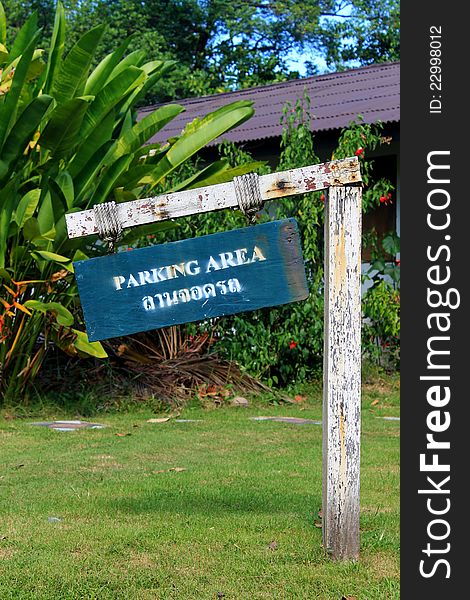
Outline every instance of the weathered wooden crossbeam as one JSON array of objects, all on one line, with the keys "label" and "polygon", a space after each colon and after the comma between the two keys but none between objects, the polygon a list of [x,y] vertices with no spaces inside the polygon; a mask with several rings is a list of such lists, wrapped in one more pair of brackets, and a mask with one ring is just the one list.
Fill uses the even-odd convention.
[{"label": "weathered wooden crossbeam", "polygon": [[[126,228],[186,216],[229,208],[238,208],[234,182],[225,183],[121,203],[117,205],[117,217],[122,228]],[[334,186],[339,186],[361,182],[361,178],[358,157],[350,158],[259,176],[260,195],[263,202],[279,198],[321,190]],[[94,209],[65,215],[69,238],[81,237],[98,233]]]}]

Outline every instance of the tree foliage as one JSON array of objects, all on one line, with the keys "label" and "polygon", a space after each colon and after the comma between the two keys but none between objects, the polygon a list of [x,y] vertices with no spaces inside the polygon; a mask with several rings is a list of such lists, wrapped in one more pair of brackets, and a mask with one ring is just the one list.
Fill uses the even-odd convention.
[{"label": "tree foliage", "polygon": [[356,66],[391,61],[396,61],[400,59],[400,6],[397,0],[348,0],[338,3],[335,12],[337,16],[323,18],[319,39],[320,46],[319,50],[323,55],[329,68],[339,70]]},{"label": "tree foliage", "polygon": [[[331,69],[399,59],[399,0],[145,0],[65,0],[69,33],[65,42],[68,49],[94,24],[107,23],[97,55],[97,60],[117,48],[122,40],[133,34],[130,50],[145,50],[148,58],[178,61],[178,67],[169,78],[160,81],[146,99],[161,101],[259,85],[299,76],[298,72],[292,69],[292,58],[296,53],[306,60],[311,74],[316,72],[319,58]],[[39,11],[44,41],[49,39],[52,27],[54,6],[53,0],[4,1],[9,20],[9,36],[13,34],[35,8]]]}]

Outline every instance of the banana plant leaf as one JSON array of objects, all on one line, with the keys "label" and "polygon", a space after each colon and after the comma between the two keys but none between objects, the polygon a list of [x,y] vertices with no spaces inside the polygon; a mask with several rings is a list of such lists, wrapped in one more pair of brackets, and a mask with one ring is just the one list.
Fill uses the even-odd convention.
[{"label": "banana plant leaf", "polygon": [[24,110],[16,122],[5,141],[4,145],[0,154],[0,181],[6,176],[8,176],[10,170],[17,160],[23,156],[27,146],[35,133],[39,128],[40,124],[53,102],[53,98],[47,95],[43,95],[33,99],[29,105]]},{"label": "banana plant leaf", "polygon": [[59,158],[64,156],[71,152],[79,142],[82,123],[86,112],[90,103],[90,97],[86,98],[77,97],[66,101],[55,108],[40,138],[40,142],[42,146],[52,151],[54,158]]},{"label": "banana plant leaf", "polygon": [[126,39],[116,50],[105,57],[92,72],[88,78],[85,88],[85,94],[90,95],[97,95],[102,88],[107,84],[110,76],[123,57],[131,41],[135,38],[137,34],[133,34]]},{"label": "banana plant leaf", "polygon": [[53,82],[52,93],[58,103],[60,104],[75,97],[83,94],[90,67],[98,45],[101,39],[105,29],[103,25],[99,25],[83,35],[70,51],[67,56],[61,63],[59,72]]},{"label": "banana plant leaf", "polygon": [[64,52],[65,34],[65,13],[64,8],[61,2],[58,1],[56,10],[50,49],[46,69],[43,89],[44,93],[49,93],[53,87],[59,72],[62,57]]},{"label": "banana plant leaf", "polygon": [[11,128],[14,124],[18,109],[18,102],[22,91],[27,79],[27,75],[35,49],[35,45],[39,36],[38,31],[30,40],[23,52],[16,68],[10,89],[4,101],[0,106],[0,150],[3,149],[3,145],[6,137]]},{"label": "banana plant leaf", "polygon": [[[26,52],[26,50],[31,44],[32,39],[38,36],[38,16],[37,11],[33,12],[20,29],[16,35],[12,46],[9,52],[9,61],[11,62]],[[5,12],[2,5],[3,17],[0,17],[1,21],[4,23]],[[6,30],[5,35],[1,42],[5,44],[6,40]],[[7,27],[2,24],[0,28]]]},{"label": "banana plant leaf", "polygon": [[206,145],[229,130],[245,121],[255,113],[250,101],[239,101],[227,105],[207,115],[203,118],[194,120],[183,132],[160,161],[152,173],[153,181],[152,188],[156,185],[167,175]]}]

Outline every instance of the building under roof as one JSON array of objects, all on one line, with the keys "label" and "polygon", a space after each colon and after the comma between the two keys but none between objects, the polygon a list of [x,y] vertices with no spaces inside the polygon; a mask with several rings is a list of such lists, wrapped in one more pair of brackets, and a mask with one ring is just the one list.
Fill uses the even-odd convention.
[{"label": "building under roof", "polygon": [[[254,142],[280,136],[282,132],[281,120],[283,107],[288,100],[292,105],[303,96],[305,90],[311,101],[312,127],[313,132],[323,132],[344,128],[360,114],[368,124],[379,120],[385,123],[398,123],[400,119],[400,62],[393,62],[363,67],[340,72],[321,75],[251,88],[244,90],[176,101],[187,109],[169,123],[148,142],[152,143],[165,142],[168,138],[179,135],[186,124],[197,117],[201,117],[222,106],[238,100],[250,100],[254,102],[255,113],[253,117],[241,125],[225,134],[222,138],[239,143]],[[154,110],[155,106],[140,109],[139,115],[142,119],[145,114]],[[221,139],[213,141],[212,145],[218,143]]]}]

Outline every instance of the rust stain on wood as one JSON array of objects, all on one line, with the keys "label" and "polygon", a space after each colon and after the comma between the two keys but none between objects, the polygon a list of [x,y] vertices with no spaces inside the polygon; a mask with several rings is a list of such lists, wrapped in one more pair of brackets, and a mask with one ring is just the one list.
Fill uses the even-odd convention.
[{"label": "rust stain on wood", "polygon": [[279,197],[280,198],[293,191],[295,192],[296,188],[291,182],[281,179],[278,180],[274,181],[272,185],[266,192],[270,199]]},{"label": "rust stain on wood", "polygon": [[312,191],[316,190],[317,186],[316,179],[315,177],[309,177],[311,178],[306,178],[304,179],[304,183],[307,189],[311,191]]},{"label": "rust stain on wood", "polygon": [[161,208],[157,207],[155,207],[154,213],[157,221],[164,220],[168,220],[170,217],[169,211],[167,209],[163,208],[163,202],[161,206]]}]

